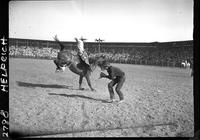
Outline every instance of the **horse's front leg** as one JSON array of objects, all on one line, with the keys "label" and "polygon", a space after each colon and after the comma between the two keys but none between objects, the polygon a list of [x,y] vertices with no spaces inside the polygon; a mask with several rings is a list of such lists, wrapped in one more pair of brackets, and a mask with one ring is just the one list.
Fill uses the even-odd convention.
[{"label": "horse's front leg", "polygon": [[192,67],[191,74],[191,78],[193,75],[193,69]]},{"label": "horse's front leg", "polygon": [[85,88],[82,88],[82,83],[83,77],[84,76],[80,75],[79,80],[79,89],[82,90]]},{"label": "horse's front leg", "polygon": [[90,79],[90,75],[88,74],[86,74],[85,78],[86,78],[88,85],[92,91],[96,91],[96,90],[92,88]]}]

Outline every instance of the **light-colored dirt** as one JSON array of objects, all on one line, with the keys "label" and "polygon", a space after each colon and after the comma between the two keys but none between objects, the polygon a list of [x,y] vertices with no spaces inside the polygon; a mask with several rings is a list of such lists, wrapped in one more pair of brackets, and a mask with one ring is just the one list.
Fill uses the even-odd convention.
[{"label": "light-colored dirt", "polygon": [[[52,60],[20,59],[9,58],[9,92],[10,132],[19,132],[26,136],[40,135],[61,134],[55,136],[66,137],[97,136],[112,136],[116,137],[120,136],[127,137],[147,137],[151,136],[156,137],[168,137],[185,136],[192,137],[194,128],[193,93],[193,79],[190,75],[190,69],[171,68],[150,66],[119,64],[112,64],[123,70],[126,74],[126,80],[122,90],[125,97],[125,102],[120,104],[118,103],[107,103],[109,96],[107,84],[110,81],[106,79],[98,79],[100,71],[99,67],[92,73],[91,80],[96,92],[90,91],[85,79],[83,83],[84,91],[78,90],[78,81],[79,77],[67,69],[62,73],[55,73],[55,66]],[[115,99],[118,99],[117,94]]]}]

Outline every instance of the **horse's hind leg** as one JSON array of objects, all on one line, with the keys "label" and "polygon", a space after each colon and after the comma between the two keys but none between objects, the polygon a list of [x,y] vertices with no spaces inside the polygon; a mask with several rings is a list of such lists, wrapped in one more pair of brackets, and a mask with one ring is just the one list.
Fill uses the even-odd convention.
[{"label": "horse's hind leg", "polygon": [[191,78],[193,75],[193,68],[191,72]]},{"label": "horse's hind leg", "polygon": [[79,79],[79,89],[82,90],[85,88],[82,88],[82,84],[83,76],[80,76]]},{"label": "horse's hind leg", "polygon": [[94,91],[96,90],[92,88],[90,79],[90,75],[88,74],[86,74],[85,78],[86,78],[88,85],[92,91]]}]

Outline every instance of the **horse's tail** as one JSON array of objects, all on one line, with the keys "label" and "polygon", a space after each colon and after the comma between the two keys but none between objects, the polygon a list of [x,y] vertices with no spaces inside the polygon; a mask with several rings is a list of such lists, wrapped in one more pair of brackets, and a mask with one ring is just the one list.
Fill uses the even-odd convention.
[{"label": "horse's tail", "polygon": [[91,65],[89,65],[91,66],[87,65],[87,69],[91,74],[94,70]]},{"label": "horse's tail", "polygon": [[96,62],[95,58],[89,57],[88,59],[90,66],[88,70],[91,72],[93,72],[96,68]]}]

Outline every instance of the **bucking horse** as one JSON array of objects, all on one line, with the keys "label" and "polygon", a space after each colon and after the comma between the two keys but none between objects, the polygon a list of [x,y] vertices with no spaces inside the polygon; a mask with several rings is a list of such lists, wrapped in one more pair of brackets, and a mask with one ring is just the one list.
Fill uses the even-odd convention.
[{"label": "bucking horse", "polygon": [[96,90],[92,87],[90,78],[91,74],[95,69],[98,64],[98,62],[103,60],[104,59],[102,56],[92,57],[88,57],[89,62],[90,66],[87,65],[80,57],[77,53],[72,53],[74,52],[70,49],[64,50],[65,47],[63,43],[61,43],[58,39],[56,35],[55,37],[53,37],[55,41],[59,44],[60,48],[60,50],[57,55],[57,57],[54,61],[54,62],[56,66],[56,72],[60,72],[64,71],[66,67],[68,67],[70,71],[71,71],[76,74],[79,75],[79,88],[80,90],[84,90],[84,88],[82,88],[82,81],[85,76],[88,85],[92,91],[94,91]]}]

